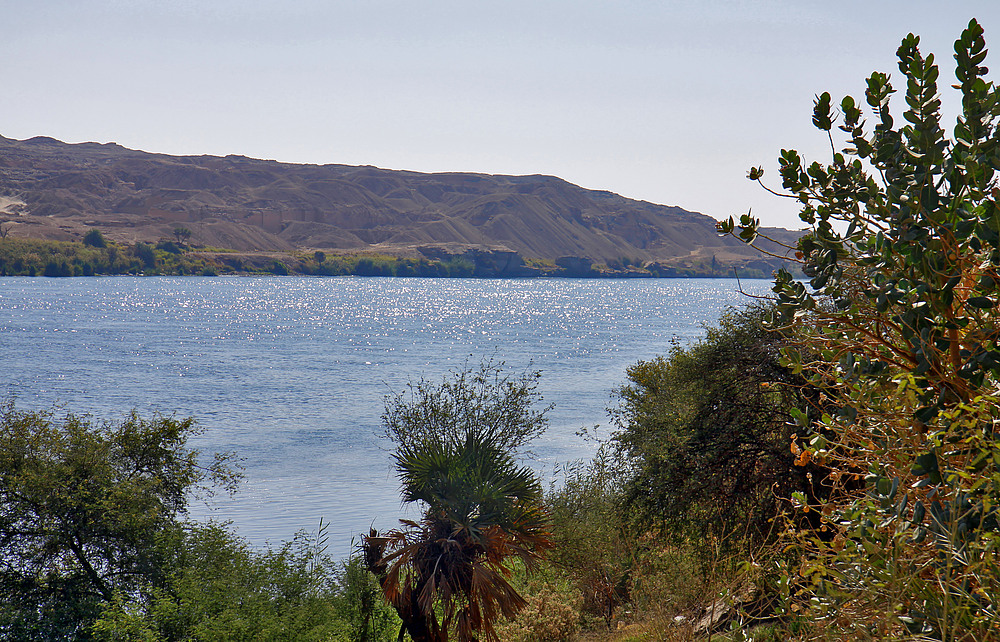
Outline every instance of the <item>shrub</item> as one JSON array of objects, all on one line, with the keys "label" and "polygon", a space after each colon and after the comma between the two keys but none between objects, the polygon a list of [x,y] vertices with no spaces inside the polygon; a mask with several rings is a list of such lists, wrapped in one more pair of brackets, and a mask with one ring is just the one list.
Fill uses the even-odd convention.
[{"label": "shrub", "polygon": [[472,276],[475,270],[475,263],[467,258],[459,256],[450,259],[442,264],[446,276],[455,277],[468,277]]},{"label": "shrub", "polygon": [[393,276],[393,271],[394,265],[389,261],[385,259],[374,259],[365,257],[358,259],[353,270],[353,274],[361,276]]},{"label": "shrub", "polygon": [[763,325],[769,309],[759,306],[726,311],[716,327],[708,328],[705,338],[686,348],[674,343],[668,355],[628,367],[629,383],[616,391],[617,405],[610,410],[618,430],[613,437],[616,458],[624,468],[624,501],[634,509],[641,529],[662,528],[683,542],[687,537],[714,534],[734,545],[760,543],[774,535],[773,522],[795,491],[811,497],[824,497],[825,471],[817,465],[798,466],[788,444],[798,434],[792,419],[795,408],[803,408],[820,395],[804,379],[779,364],[779,352],[786,340],[780,333],[767,331]]},{"label": "shrub", "polygon": [[[165,585],[147,587],[148,598],[140,601],[120,592],[105,609],[93,628],[98,640],[164,639],[175,640],[297,640],[323,642],[332,639],[348,639],[352,634],[351,624],[343,614],[336,564],[326,557],[316,538],[303,533],[276,550],[256,551],[219,524],[210,523],[205,525],[189,525],[182,534],[164,542],[169,559],[169,570]],[[384,627],[357,639],[389,641]]]},{"label": "shrub", "polygon": [[527,604],[515,618],[502,622],[497,628],[498,637],[505,642],[559,642],[571,639],[580,631],[583,596],[568,580],[559,578],[550,571],[546,576],[530,580],[522,574],[519,575],[518,590],[526,597]]},{"label": "shrub", "polygon": [[83,238],[83,244],[89,246],[99,248],[106,248],[106,242],[100,230],[93,228],[86,233]]},{"label": "shrub", "polygon": [[161,240],[156,244],[156,249],[172,254],[181,254],[183,250],[178,244],[173,241],[165,240]]},{"label": "shrub", "polygon": [[146,268],[152,268],[155,264],[155,251],[148,243],[138,242],[134,247],[133,252],[136,257],[141,261]]},{"label": "shrub", "polygon": [[617,470],[611,467],[606,455],[607,449],[603,447],[589,466],[574,465],[562,468],[562,484],[550,490],[546,500],[551,515],[554,547],[551,556],[552,562],[564,570],[573,580],[582,600],[580,609],[592,618],[601,618],[609,628],[620,607],[630,599],[630,591],[639,545],[637,533],[627,527],[627,515],[623,510],[622,491]]}]

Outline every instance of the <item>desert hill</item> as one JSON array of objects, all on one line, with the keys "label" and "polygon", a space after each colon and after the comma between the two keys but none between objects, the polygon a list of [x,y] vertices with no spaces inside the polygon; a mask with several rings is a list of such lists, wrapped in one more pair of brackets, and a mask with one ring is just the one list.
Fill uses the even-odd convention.
[{"label": "desert hill", "polygon": [[[363,166],[293,164],[235,156],[171,156],[127,149],[113,143],[67,144],[45,136],[21,141],[0,137],[0,217],[13,237],[78,240],[94,226],[110,239],[127,244],[170,237],[176,226],[190,228],[194,244],[250,252],[313,251],[421,256],[475,252],[513,252],[525,258],[568,261],[575,257],[599,263],[627,260],[680,267],[706,264],[771,270],[778,264],[734,239],[716,235],[714,218],[682,209],[630,199],[606,191],[588,190],[552,176],[511,176],[464,173],[422,173]],[[798,233],[772,229],[770,233],[793,245]]]}]

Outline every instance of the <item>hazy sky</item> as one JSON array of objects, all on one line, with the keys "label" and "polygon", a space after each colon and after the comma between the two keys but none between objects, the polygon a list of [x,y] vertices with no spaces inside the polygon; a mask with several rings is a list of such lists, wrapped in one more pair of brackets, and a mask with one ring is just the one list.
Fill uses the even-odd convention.
[{"label": "hazy sky", "polygon": [[799,227],[794,207],[761,191],[744,178],[749,166],[762,164],[775,187],[775,159],[781,147],[798,149],[813,159],[825,160],[826,140],[810,124],[813,95],[825,91],[863,98],[864,79],[873,70],[897,73],[894,50],[908,31],[921,35],[923,53],[936,52],[942,65],[942,87],[952,84],[952,44],[972,16],[980,20],[996,54],[986,61],[1000,73],[1000,1],[660,0],[575,1],[313,0],[0,0],[2,83],[0,87],[0,135],[20,140],[41,134],[69,142],[117,142],[128,147],[173,154],[235,154],[293,162],[363,164],[395,169],[555,175],[584,186],[722,217],[752,209],[766,224]]}]

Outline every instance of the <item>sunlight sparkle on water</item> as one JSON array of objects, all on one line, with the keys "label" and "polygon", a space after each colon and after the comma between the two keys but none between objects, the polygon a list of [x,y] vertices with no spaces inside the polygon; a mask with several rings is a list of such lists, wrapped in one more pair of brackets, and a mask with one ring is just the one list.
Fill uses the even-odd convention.
[{"label": "sunlight sparkle on water", "polygon": [[[0,382],[21,408],[48,408],[57,403],[74,412],[114,419],[129,411],[195,417],[206,432],[193,444],[205,452],[234,450],[245,458],[248,483],[234,499],[219,499],[211,510],[194,504],[194,516],[230,519],[252,543],[278,542],[326,518],[338,554],[345,554],[351,538],[370,526],[391,526],[400,514],[398,494],[389,456],[379,438],[383,396],[423,377],[437,382],[448,372],[485,357],[505,361],[518,373],[531,366],[542,370],[540,389],[547,402],[555,402],[548,432],[535,449],[542,471],[551,471],[556,463],[591,456],[594,446],[575,435],[579,429],[600,424],[607,435],[605,410],[628,365],[666,351],[673,336],[684,342],[697,338],[727,305],[746,303],[733,280],[473,280],[279,277],[257,278],[148,277],[63,279],[0,278],[0,347],[9,366]],[[743,282],[744,287],[763,294],[768,282]]]}]

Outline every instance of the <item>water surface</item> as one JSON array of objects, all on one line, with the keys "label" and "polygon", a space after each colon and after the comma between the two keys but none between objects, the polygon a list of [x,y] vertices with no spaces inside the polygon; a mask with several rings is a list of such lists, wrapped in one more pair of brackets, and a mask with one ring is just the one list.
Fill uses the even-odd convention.
[{"label": "water surface", "polygon": [[[588,457],[595,447],[575,434],[582,428],[599,425],[598,434],[608,434],[606,410],[612,390],[623,383],[626,366],[665,352],[673,338],[685,343],[703,334],[703,324],[714,322],[725,307],[747,303],[735,280],[693,279],[593,280],[555,279],[500,280],[339,277],[122,277],[59,279],[0,277],[0,353],[3,357],[0,394],[15,395],[20,408],[48,408],[55,404],[100,418],[118,418],[131,409],[194,417],[206,431],[194,444],[205,452],[237,451],[245,460],[247,482],[235,498],[216,500],[211,508],[195,503],[193,514],[230,520],[254,544],[287,540],[299,529],[314,529],[321,516],[330,524],[334,553],[347,554],[351,539],[371,525],[391,527],[401,512],[385,442],[378,440],[384,395],[422,377],[438,380],[449,371],[492,356],[519,371],[532,367],[542,370],[540,391],[553,404],[549,430],[535,449],[543,473],[556,463]],[[768,281],[742,281],[744,292],[766,293]]]}]

